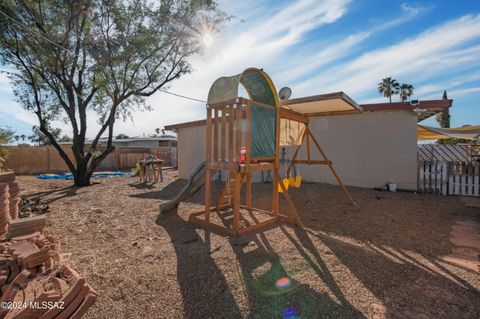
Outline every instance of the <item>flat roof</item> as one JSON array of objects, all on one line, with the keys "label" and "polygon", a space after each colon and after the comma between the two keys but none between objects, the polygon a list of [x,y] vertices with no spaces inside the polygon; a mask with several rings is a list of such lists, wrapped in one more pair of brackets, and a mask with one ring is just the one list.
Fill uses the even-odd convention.
[{"label": "flat roof", "polygon": [[308,116],[340,115],[345,114],[357,113],[362,111],[362,107],[359,105],[352,99],[343,92],[335,92],[331,93],[285,100],[281,102],[283,106],[295,112]]},{"label": "flat roof", "polygon": [[[416,111],[419,122],[427,118],[451,107],[454,100],[429,100],[419,101],[418,104],[412,104],[409,102],[375,103],[367,104],[358,104],[342,92],[331,93],[293,99],[282,101],[283,107],[302,114],[312,117],[318,116],[341,115],[352,114],[364,112],[369,112],[391,110],[403,110]],[[205,125],[206,119],[175,124],[165,126],[165,130],[177,130],[183,128]]]},{"label": "flat roof", "polygon": [[415,105],[410,102],[398,102],[386,103],[364,104],[362,106],[364,111],[371,111],[394,110],[407,110],[416,111],[419,122],[432,116],[442,111],[446,110],[452,106],[453,100],[451,99],[443,99],[439,100],[427,100],[419,101]]},{"label": "flat roof", "polygon": [[[122,139],[119,139],[113,138],[113,142],[124,142],[143,141],[160,141],[177,140],[177,137],[173,136],[165,136],[161,137],[134,137]],[[108,140],[108,138],[100,138],[99,140],[100,142],[104,142]]]}]

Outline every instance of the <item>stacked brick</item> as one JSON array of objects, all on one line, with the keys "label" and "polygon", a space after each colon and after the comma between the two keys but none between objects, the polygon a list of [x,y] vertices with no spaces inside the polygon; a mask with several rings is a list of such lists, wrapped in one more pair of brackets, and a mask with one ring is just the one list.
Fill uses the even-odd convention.
[{"label": "stacked brick", "polygon": [[9,202],[9,212],[12,219],[14,219],[18,218],[19,212],[19,204],[20,200],[19,191],[19,187],[14,173],[12,172],[1,172],[0,175],[0,182],[7,183],[9,186],[9,197],[10,195]]},{"label": "stacked brick", "polygon": [[9,185],[6,183],[0,182],[0,236],[4,235],[8,230],[8,226],[11,219],[11,217],[9,211],[10,204]]},{"label": "stacked brick", "polygon": [[61,260],[59,239],[55,236],[43,235],[38,231],[30,235],[12,238],[9,242],[0,243],[0,284],[2,295],[0,301],[3,305],[0,311],[0,318],[41,318],[45,319],[50,318],[81,318],[96,300],[97,294],[74,270]]},{"label": "stacked brick", "polygon": [[94,303],[97,296],[96,292],[75,271],[62,261],[60,253],[60,243],[58,237],[42,234],[45,224],[45,215],[37,215],[19,219],[19,188],[13,172],[0,173],[0,237],[10,239],[0,243],[0,281],[1,299],[0,318],[13,319],[30,318],[80,319]]}]

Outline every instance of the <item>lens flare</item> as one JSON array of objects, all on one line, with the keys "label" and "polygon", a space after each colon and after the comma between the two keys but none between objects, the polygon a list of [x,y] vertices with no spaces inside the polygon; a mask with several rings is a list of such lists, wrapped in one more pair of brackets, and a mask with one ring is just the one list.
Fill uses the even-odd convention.
[{"label": "lens flare", "polygon": [[283,311],[282,315],[284,319],[295,319],[300,318],[297,312],[294,308],[289,307]]},{"label": "lens flare", "polygon": [[285,277],[278,279],[276,282],[276,286],[277,288],[282,290],[286,289],[290,287],[291,283],[290,279],[286,277]]}]

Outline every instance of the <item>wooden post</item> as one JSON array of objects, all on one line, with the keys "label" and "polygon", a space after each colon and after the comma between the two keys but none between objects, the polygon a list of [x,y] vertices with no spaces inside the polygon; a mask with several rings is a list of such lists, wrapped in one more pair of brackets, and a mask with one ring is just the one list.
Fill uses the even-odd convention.
[{"label": "wooden post", "polygon": [[205,168],[206,166],[205,175],[205,219],[208,223],[210,220],[210,213],[211,191],[211,171],[209,167],[211,160],[211,146],[212,142],[211,137],[212,130],[211,121],[211,107],[207,106],[206,139],[206,153]]},{"label": "wooden post", "polygon": [[[322,149],[314,136],[309,132],[308,134],[312,139],[312,140],[324,159],[324,160],[328,162],[327,166],[328,165],[332,173],[341,187],[343,191],[347,197],[354,206],[358,207],[357,203],[354,201],[349,192],[338,175],[333,167],[332,163],[328,158],[325,153]],[[308,126],[307,129],[309,131]]]},{"label": "wooden post", "polygon": [[227,122],[226,115],[227,111],[225,106],[222,110],[221,135],[221,160],[224,161],[226,160],[226,138],[227,140],[226,133]]},{"label": "wooden post", "polygon": [[238,103],[234,105],[236,113],[235,126],[236,135],[235,152],[235,159],[238,163],[239,162],[241,161],[242,131],[242,108],[240,103]]},{"label": "wooden post", "polygon": [[276,119],[275,126],[276,126],[275,131],[276,132],[275,137],[275,154],[273,178],[273,194],[272,213],[274,217],[278,217],[278,184],[283,182],[279,178],[280,156],[280,114],[279,109],[275,109],[275,114]]},{"label": "wooden post", "polygon": [[218,161],[218,110],[216,107],[214,110],[214,130],[213,155],[213,159],[214,161]]},{"label": "wooden post", "polygon": [[310,133],[308,127],[307,127],[305,132],[306,136],[307,156],[307,161],[310,162],[311,160],[310,143]]},{"label": "wooden post", "polygon": [[228,106],[228,117],[229,123],[228,127],[229,131],[229,149],[228,160],[233,162],[234,158],[234,115],[235,117],[233,105],[230,106]]},{"label": "wooden post", "polygon": [[246,119],[245,142],[245,147],[246,151],[245,155],[246,189],[246,207],[250,212],[252,207],[251,198],[251,174],[250,170],[251,152],[251,102],[247,102],[246,109]]},{"label": "wooden post", "polygon": [[234,181],[234,186],[233,207],[233,229],[236,235],[239,231],[240,211],[240,200],[241,178],[241,173],[236,172],[235,174]]}]

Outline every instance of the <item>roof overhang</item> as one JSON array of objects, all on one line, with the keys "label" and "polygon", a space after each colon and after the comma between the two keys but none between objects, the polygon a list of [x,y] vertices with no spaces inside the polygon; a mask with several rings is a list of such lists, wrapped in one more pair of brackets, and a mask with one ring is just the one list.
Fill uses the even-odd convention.
[{"label": "roof overhang", "polygon": [[362,111],[362,107],[359,105],[343,92],[337,92],[300,98],[281,101],[283,107],[294,112],[299,113],[308,117],[337,115],[352,114],[358,113]]},{"label": "roof overhang", "polygon": [[[385,103],[365,104],[359,105],[350,98],[343,92],[332,93],[299,98],[282,101],[282,106],[280,110],[282,118],[290,119],[296,121],[307,123],[309,117],[354,114],[358,114],[362,112],[387,111],[388,110],[400,111],[404,110],[416,112],[419,122],[451,107],[453,100],[429,100],[421,101],[417,104],[413,105],[409,102],[399,102]],[[205,125],[206,120],[200,120],[189,122],[170,125],[165,126],[165,129],[174,131],[183,128]]]},{"label": "roof overhang", "polygon": [[416,104],[412,104],[409,102],[378,103],[372,104],[363,104],[361,105],[364,111],[371,111],[394,110],[406,110],[413,111],[417,114],[418,122],[426,119],[440,112],[447,110],[452,106],[453,100],[445,100],[426,100],[420,101]]},{"label": "roof overhang", "polygon": [[440,128],[427,126],[418,124],[417,127],[417,140],[431,140],[444,139],[455,138],[464,139],[475,140],[480,138],[480,126],[468,126],[457,128]]}]

